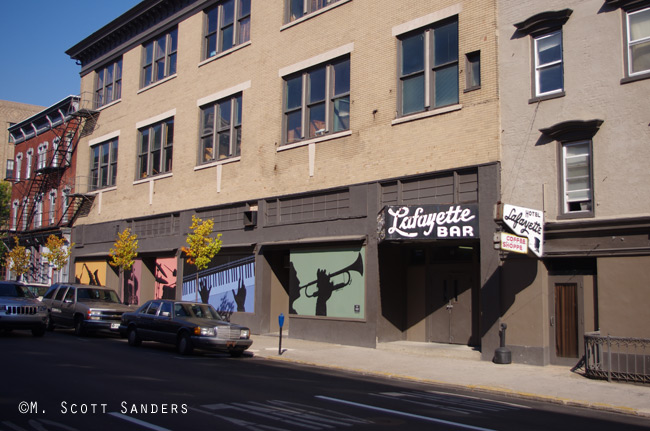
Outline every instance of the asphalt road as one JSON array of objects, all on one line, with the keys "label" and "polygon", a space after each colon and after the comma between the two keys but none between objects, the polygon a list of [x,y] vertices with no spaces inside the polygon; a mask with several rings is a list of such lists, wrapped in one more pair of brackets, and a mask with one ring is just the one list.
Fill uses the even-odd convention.
[{"label": "asphalt road", "polygon": [[36,339],[28,332],[15,331],[9,334],[0,333],[2,376],[0,380],[0,431],[148,430],[335,430],[517,430],[650,430],[650,421],[646,419],[514,399],[448,391],[441,387],[352,374],[260,359],[249,354],[237,359],[222,354],[199,353],[189,357],[179,356],[172,347],[148,342],[137,348],[128,346],[125,340],[109,336],[75,337],[71,331],[57,331]]}]

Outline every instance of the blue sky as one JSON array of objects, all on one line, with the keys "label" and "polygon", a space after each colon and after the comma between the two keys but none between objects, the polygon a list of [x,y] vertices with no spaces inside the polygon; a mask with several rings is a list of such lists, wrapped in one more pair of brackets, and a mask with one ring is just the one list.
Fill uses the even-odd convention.
[{"label": "blue sky", "polygon": [[0,99],[48,107],[69,95],[77,95],[80,91],[80,67],[64,52],[97,30],[138,4],[139,0],[0,0],[0,14],[2,21],[0,28]]}]

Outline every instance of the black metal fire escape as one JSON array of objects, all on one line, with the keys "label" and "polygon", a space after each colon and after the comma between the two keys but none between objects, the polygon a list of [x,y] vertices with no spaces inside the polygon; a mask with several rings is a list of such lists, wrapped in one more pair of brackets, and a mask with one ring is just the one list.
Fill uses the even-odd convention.
[{"label": "black metal fire escape", "polygon": [[[64,180],[64,174],[71,164],[72,158],[80,139],[92,133],[95,127],[99,115],[98,111],[86,109],[78,109],[68,113],[62,124],[52,129],[56,136],[52,144],[52,148],[47,150],[45,160],[41,160],[42,155],[38,154],[37,167],[33,174],[22,183],[15,183],[14,187],[18,186],[22,188],[20,195],[24,198],[19,201],[17,215],[17,224],[22,224],[22,233],[36,233],[39,228],[29,229],[32,225],[38,209],[38,199],[45,199],[48,191],[54,189],[59,190],[65,187]],[[94,200],[94,195],[90,195],[71,192],[67,197],[66,205],[61,212],[57,223],[49,225],[49,228],[71,227],[79,217],[88,215]],[[74,184],[68,184],[70,191],[74,190]]]}]

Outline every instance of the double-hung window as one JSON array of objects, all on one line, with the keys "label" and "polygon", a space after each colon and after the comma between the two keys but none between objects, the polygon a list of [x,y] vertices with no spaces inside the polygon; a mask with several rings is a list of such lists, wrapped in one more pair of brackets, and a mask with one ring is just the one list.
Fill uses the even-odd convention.
[{"label": "double-hung window", "polygon": [[333,133],[349,130],[350,126],[350,60],[348,56],[328,63],[319,65],[307,70],[285,77],[284,90],[284,143],[288,144]]},{"label": "double-hung window", "polygon": [[251,0],[224,0],[205,12],[206,17],[204,41],[204,59],[212,57],[218,54],[250,40],[251,4]]},{"label": "double-hung window", "polygon": [[562,92],[564,88],[563,73],[562,30],[558,30],[551,33],[540,36],[534,38],[535,70],[535,82],[536,96],[542,96]]},{"label": "double-hung window", "polygon": [[200,152],[200,159],[199,163],[208,163],[229,158],[240,156],[241,146],[242,112],[242,93],[228,97],[201,107]]},{"label": "double-hung window", "polygon": [[48,217],[50,226],[55,224],[56,206],[57,194],[57,190],[55,189],[51,189],[49,193],[49,215]]},{"label": "double-hung window", "polygon": [[627,23],[628,75],[633,76],[639,74],[650,73],[650,8],[640,9],[626,14]]},{"label": "double-hung window", "polygon": [[144,178],[164,173],[171,172],[172,168],[173,144],[174,118],[171,118],[139,129],[138,168],[137,172],[138,178]]},{"label": "double-hung window", "polygon": [[141,83],[142,87],[146,87],[167,77],[174,75],[176,73],[177,45],[178,31],[176,28],[143,45],[143,57],[142,76]]},{"label": "double-hung window", "polygon": [[298,19],[304,16],[326,7],[341,0],[285,0],[286,22],[290,22]]},{"label": "double-hung window", "polygon": [[48,146],[48,142],[44,142],[38,146],[37,170],[43,169],[47,167],[47,160],[48,152],[47,154]]},{"label": "double-hung window", "polygon": [[116,182],[117,172],[118,138],[115,138],[91,147],[91,190],[95,190],[103,188],[115,186]]},{"label": "double-hung window", "polygon": [[122,58],[106,66],[101,68],[96,71],[95,98],[95,107],[97,108],[111,103],[121,98],[122,64]]},{"label": "double-hung window", "polygon": [[450,105],[457,104],[459,100],[458,29],[458,19],[455,17],[430,26],[399,36],[399,112],[401,116],[412,114]]},{"label": "double-hung window", "polygon": [[563,212],[566,214],[579,213],[589,213],[593,211],[592,174],[591,145],[591,141],[578,141],[580,142],[563,143],[562,148],[563,180]]}]

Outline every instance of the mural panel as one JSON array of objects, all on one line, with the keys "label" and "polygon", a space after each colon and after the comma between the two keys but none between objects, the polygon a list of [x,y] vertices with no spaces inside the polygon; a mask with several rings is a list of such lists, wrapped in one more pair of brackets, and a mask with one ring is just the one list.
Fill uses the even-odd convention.
[{"label": "mural panel", "polygon": [[364,275],[365,259],[365,247],[360,247],[343,248],[302,250],[292,250],[290,254],[290,313],[298,315],[362,319],[365,318],[365,279]]},{"label": "mural panel", "polygon": [[199,272],[198,277],[198,292],[196,286],[197,277],[196,272],[186,275],[183,279],[183,291],[182,300],[199,301],[213,305],[226,319],[234,312],[254,312],[255,272],[255,255],[222,264]]},{"label": "mural panel", "polygon": [[108,265],[106,261],[77,261],[75,264],[75,282],[89,285],[102,286],[106,286],[106,273]]},{"label": "mural panel", "polygon": [[154,278],[155,276],[155,288],[154,299],[175,299],[176,295],[177,273],[177,261],[176,257],[172,257],[168,258],[156,258]]}]

